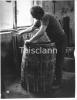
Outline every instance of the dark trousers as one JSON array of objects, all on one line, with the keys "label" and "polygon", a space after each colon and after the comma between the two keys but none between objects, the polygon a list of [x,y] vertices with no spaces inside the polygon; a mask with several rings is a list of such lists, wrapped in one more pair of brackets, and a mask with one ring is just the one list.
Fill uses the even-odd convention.
[{"label": "dark trousers", "polygon": [[66,39],[65,37],[64,41],[60,42],[57,46],[56,44],[57,49],[56,60],[56,65],[55,72],[56,82],[61,83],[62,74],[62,70],[64,63],[65,50],[67,43]]},{"label": "dark trousers", "polygon": [[62,73],[62,68],[64,64],[63,65],[64,61],[64,55],[61,51],[60,53],[61,50],[57,50],[56,61],[56,66],[55,71],[56,81],[59,82],[61,81]]}]

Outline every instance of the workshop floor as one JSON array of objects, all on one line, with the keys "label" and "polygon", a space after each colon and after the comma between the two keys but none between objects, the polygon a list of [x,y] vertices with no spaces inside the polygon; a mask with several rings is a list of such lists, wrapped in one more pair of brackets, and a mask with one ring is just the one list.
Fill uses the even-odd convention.
[{"label": "workshop floor", "polygon": [[75,96],[75,74],[73,73],[67,72],[63,72],[62,83],[62,84],[61,88],[57,89],[53,89],[52,91],[51,86],[48,92],[44,94],[41,93],[39,94],[28,93],[21,87],[20,80],[16,81],[7,87],[6,91],[3,93],[3,97],[1,98],[74,98]]}]

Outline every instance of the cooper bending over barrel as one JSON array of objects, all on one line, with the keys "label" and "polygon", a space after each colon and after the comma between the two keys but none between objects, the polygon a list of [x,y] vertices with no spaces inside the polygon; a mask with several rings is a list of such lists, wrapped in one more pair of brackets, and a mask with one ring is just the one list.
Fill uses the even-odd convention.
[{"label": "cooper bending over barrel", "polygon": [[63,29],[62,28],[60,24],[55,17],[55,16],[49,14],[45,14],[43,9],[39,6],[33,6],[31,9],[31,14],[34,19],[36,19],[36,21],[33,26],[32,26],[24,31],[25,32],[20,33],[21,35],[27,33],[31,32],[38,28],[39,28],[39,31],[37,32],[36,33],[32,38],[26,41],[26,44],[32,42],[36,41],[37,40],[46,33],[49,38],[51,42],[55,42],[57,50],[56,61],[55,76],[53,85],[56,87],[59,87],[61,83],[62,72],[62,68],[64,60],[65,49],[66,45],[66,36]]}]

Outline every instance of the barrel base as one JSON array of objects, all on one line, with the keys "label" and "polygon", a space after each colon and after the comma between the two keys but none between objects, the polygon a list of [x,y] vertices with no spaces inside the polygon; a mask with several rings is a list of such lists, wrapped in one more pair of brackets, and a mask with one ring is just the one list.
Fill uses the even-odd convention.
[{"label": "barrel base", "polygon": [[28,81],[22,82],[21,80],[21,84],[22,88],[28,92],[33,93],[45,93],[49,91],[50,89],[50,87],[52,87],[53,80],[50,82],[47,81],[47,82],[39,80],[40,81],[34,80],[32,80],[28,78]]}]

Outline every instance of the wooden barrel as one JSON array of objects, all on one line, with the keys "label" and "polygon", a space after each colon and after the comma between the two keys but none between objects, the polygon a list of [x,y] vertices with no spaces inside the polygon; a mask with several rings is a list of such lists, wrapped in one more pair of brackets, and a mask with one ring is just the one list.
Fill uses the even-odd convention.
[{"label": "wooden barrel", "polygon": [[21,68],[21,83],[24,88],[25,89],[29,92],[38,92],[43,91],[43,92],[47,91],[48,87],[51,87],[53,82],[55,68],[56,58],[56,52],[55,43],[38,43],[40,44],[35,43],[31,43],[26,46],[25,44],[24,47],[22,59]]}]

